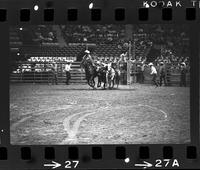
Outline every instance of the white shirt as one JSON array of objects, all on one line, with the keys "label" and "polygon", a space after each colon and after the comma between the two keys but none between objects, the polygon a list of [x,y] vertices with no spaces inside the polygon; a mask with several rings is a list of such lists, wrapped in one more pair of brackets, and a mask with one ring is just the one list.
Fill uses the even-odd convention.
[{"label": "white shirt", "polygon": [[57,71],[57,65],[56,62],[53,66],[55,71]]},{"label": "white shirt", "polygon": [[108,63],[107,66],[108,66],[108,70],[111,70],[112,63]]},{"label": "white shirt", "polygon": [[65,67],[65,71],[70,71],[71,69],[71,64],[66,64]]},{"label": "white shirt", "polygon": [[153,66],[151,66],[151,74],[150,72],[151,76],[153,74],[157,74],[156,68]]},{"label": "white shirt", "polygon": [[107,64],[102,62],[102,64],[105,68],[107,65]]}]

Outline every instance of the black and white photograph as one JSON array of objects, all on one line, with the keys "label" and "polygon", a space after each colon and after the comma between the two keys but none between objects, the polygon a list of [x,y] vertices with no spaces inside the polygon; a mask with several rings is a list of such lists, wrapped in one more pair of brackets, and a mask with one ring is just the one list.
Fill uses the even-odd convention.
[{"label": "black and white photograph", "polygon": [[12,145],[63,145],[74,144],[78,145],[101,144],[186,144],[191,142],[190,131],[190,46],[189,29],[187,25],[181,24],[128,24],[124,25],[110,24],[101,25],[97,24],[77,25],[22,25],[10,26],[9,33],[9,66],[9,85],[10,141]]}]

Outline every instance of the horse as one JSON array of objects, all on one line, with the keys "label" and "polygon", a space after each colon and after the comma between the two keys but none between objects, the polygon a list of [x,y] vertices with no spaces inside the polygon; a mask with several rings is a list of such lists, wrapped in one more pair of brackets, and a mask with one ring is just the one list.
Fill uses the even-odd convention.
[{"label": "horse", "polygon": [[105,90],[106,86],[106,71],[107,71],[105,67],[100,67],[97,69],[97,73],[98,81],[97,87],[101,87],[101,82],[105,83],[104,84],[103,86]]},{"label": "horse", "polygon": [[95,66],[93,66],[92,61],[88,60],[87,58],[83,57],[83,60],[82,60],[80,65],[82,69],[83,67],[85,70],[86,79],[89,86],[93,88],[95,87],[95,83],[94,78],[97,77],[97,72]]}]

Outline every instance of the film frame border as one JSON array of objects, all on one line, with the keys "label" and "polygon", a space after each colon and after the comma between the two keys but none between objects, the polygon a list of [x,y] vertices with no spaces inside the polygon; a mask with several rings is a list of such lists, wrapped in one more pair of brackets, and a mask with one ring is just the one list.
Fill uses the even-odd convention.
[{"label": "film frame border", "polygon": [[[4,72],[8,69],[6,64],[1,67],[1,76],[3,80],[2,96],[3,96],[2,104],[1,125],[1,139],[0,152],[4,153],[1,160],[1,153],[0,156],[0,161],[2,165],[6,167],[10,163],[17,162],[11,166],[13,167],[26,168],[37,168],[41,169],[45,160],[50,160],[55,159],[63,162],[70,157],[69,152],[70,154],[69,148],[78,148],[78,152],[81,168],[104,168],[103,164],[109,165],[105,168],[112,168],[114,167],[110,166],[110,161],[116,165],[114,168],[134,168],[129,164],[125,164],[119,161],[124,159],[128,155],[133,158],[134,162],[137,160],[154,160],[157,158],[163,157],[163,153],[166,153],[164,147],[172,148],[172,153],[170,157],[176,157],[183,161],[180,168],[199,168],[199,118],[198,111],[199,93],[196,95],[199,90],[199,71],[195,70],[199,68],[199,58],[192,57],[191,64],[192,64],[191,75],[191,86],[193,87],[190,91],[193,96],[190,101],[193,104],[191,108],[191,119],[190,123],[191,139],[191,144],[180,144],[176,145],[170,144],[164,144],[126,145],[77,145],[73,146],[65,145],[55,146],[57,145],[45,146],[26,146],[14,146],[10,145],[8,104],[9,79],[9,75]],[[142,8],[142,10],[147,10],[148,15],[147,19],[140,20],[139,15],[139,11],[141,8],[139,1],[134,2],[130,0],[126,0],[126,3],[122,0],[117,1],[111,0],[102,1],[98,0],[92,2],[99,4],[96,9],[101,9],[101,16],[102,20],[95,21],[91,21],[91,14],[87,4],[91,1],[85,0],[85,5],[79,4],[78,0],[63,1],[63,0],[53,2],[53,6],[47,6],[46,1],[36,1],[32,2],[22,1],[13,1],[9,0],[6,2],[0,2],[0,9],[6,10],[7,20],[0,23],[1,34],[2,40],[0,40],[2,49],[2,56],[9,56],[9,50],[8,52],[9,42],[8,38],[9,34],[8,29],[9,25],[38,24],[98,24],[102,23],[123,24],[131,23],[136,24],[172,24],[183,23],[190,25],[191,51],[191,56],[199,56],[199,44],[200,36],[198,31],[200,27],[199,22],[199,9],[195,10],[196,19],[189,20],[185,20],[186,12],[185,8],[176,9],[172,8],[172,20],[162,20],[162,8],[149,8],[151,9]],[[43,17],[43,9],[54,9],[54,21],[45,22]],[[20,22],[20,9],[30,9],[30,21]],[[72,9],[77,9],[78,13],[76,21],[68,21],[67,8]],[[125,15],[124,19],[115,21],[115,9],[125,9]],[[33,11],[33,6],[36,2],[39,5],[40,11]],[[98,161],[93,161],[96,155],[92,150],[96,150],[101,155],[96,157]],[[111,15],[105,15],[111,11]],[[10,64],[4,59],[4,63]],[[64,154],[67,158],[62,158]],[[18,162],[22,165],[17,166]],[[115,154],[120,151],[121,154]],[[46,159],[45,156],[45,149],[46,151]],[[62,2],[66,4],[65,7]],[[123,152],[125,148],[126,153]],[[94,154],[93,158],[90,156]],[[5,100],[6,95],[8,98]]]},{"label": "film frame border", "polygon": [[[16,4],[16,0],[6,0],[8,1],[0,0],[0,13],[1,15],[0,22],[20,24],[30,24],[30,22],[33,24],[64,24],[68,23],[70,24],[85,23],[98,24],[98,21],[102,23],[113,23],[120,24],[120,22],[143,22],[141,21],[148,22],[167,22],[167,23],[175,21],[184,22],[198,22],[199,18],[199,8],[191,6],[191,3],[188,1],[180,8],[172,6],[173,7],[163,7],[159,6],[159,4],[155,7],[146,8],[143,6],[143,2],[149,2],[148,0],[144,1],[138,0],[133,1],[129,0],[122,1],[122,0],[83,0],[81,5],[78,0],[59,0],[61,1],[45,0],[40,1],[38,0],[19,0]],[[77,14],[77,19],[71,20],[68,18],[72,13],[73,17],[76,12]],[[102,16],[98,19],[91,19],[98,15]],[[90,2],[94,4],[90,10],[89,8]],[[38,9],[34,10],[34,5],[38,5]],[[25,16],[21,17],[21,15],[25,14],[29,17]],[[89,15],[92,13],[94,14],[93,16]],[[157,3],[157,0],[152,1]],[[144,17],[144,14],[148,16]],[[48,15],[50,17],[44,17]],[[110,13],[110,15],[106,14]]]}]

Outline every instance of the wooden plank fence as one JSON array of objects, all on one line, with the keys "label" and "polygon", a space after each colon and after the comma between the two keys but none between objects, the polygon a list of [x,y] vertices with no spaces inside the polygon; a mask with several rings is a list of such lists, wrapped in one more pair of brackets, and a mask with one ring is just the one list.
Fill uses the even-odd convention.
[{"label": "wooden plank fence", "polygon": [[[13,83],[52,83],[54,76],[53,78],[54,75],[52,71],[48,71],[48,69],[52,69],[50,67],[46,66],[44,70],[44,64],[46,64],[47,65],[51,63],[45,63],[37,62],[37,64],[41,64],[41,67],[38,67],[37,69],[33,69],[30,71],[30,68],[24,69],[25,70],[23,73],[22,68],[23,67],[20,67],[20,71],[17,73],[11,73],[10,76],[10,82]],[[81,70],[80,66],[80,62],[73,62],[71,68],[73,69],[69,72],[71,73],[71,78],[70,83],[82,84],[86,84],[85,73]],[[173,70],[167,69],[166,76],[167,85],[172,86],[178,86],[180,82],[180,70]],[[129,76],[127,76],[127,71],[123,71],[125,72],[122,72],[121,77],[120,84],[131,84],[136,82],[137,80],[136,79],[138,72],[135,72]],[[66,75],[64,69],[65,62],[56,63],[58,64],[58,66],[57,79],[58,83],[65,83],[66,79]],[[152,79],[152,77],[150,74],[150,68],[146,67],[144,71],[144,83],[146,84],[150,84]],[[186,83],[188,87],[190,83],[190,73],[186,73]],[[18,66],[20,65],[27,64],[33,64],[33,62],[17,62]],[[159,81],[159,76],[157,76],[157,80]],[[38,71],[36,70],[39,69],[43,71]],[[34,64],[36,64],[35,61]]]}]

